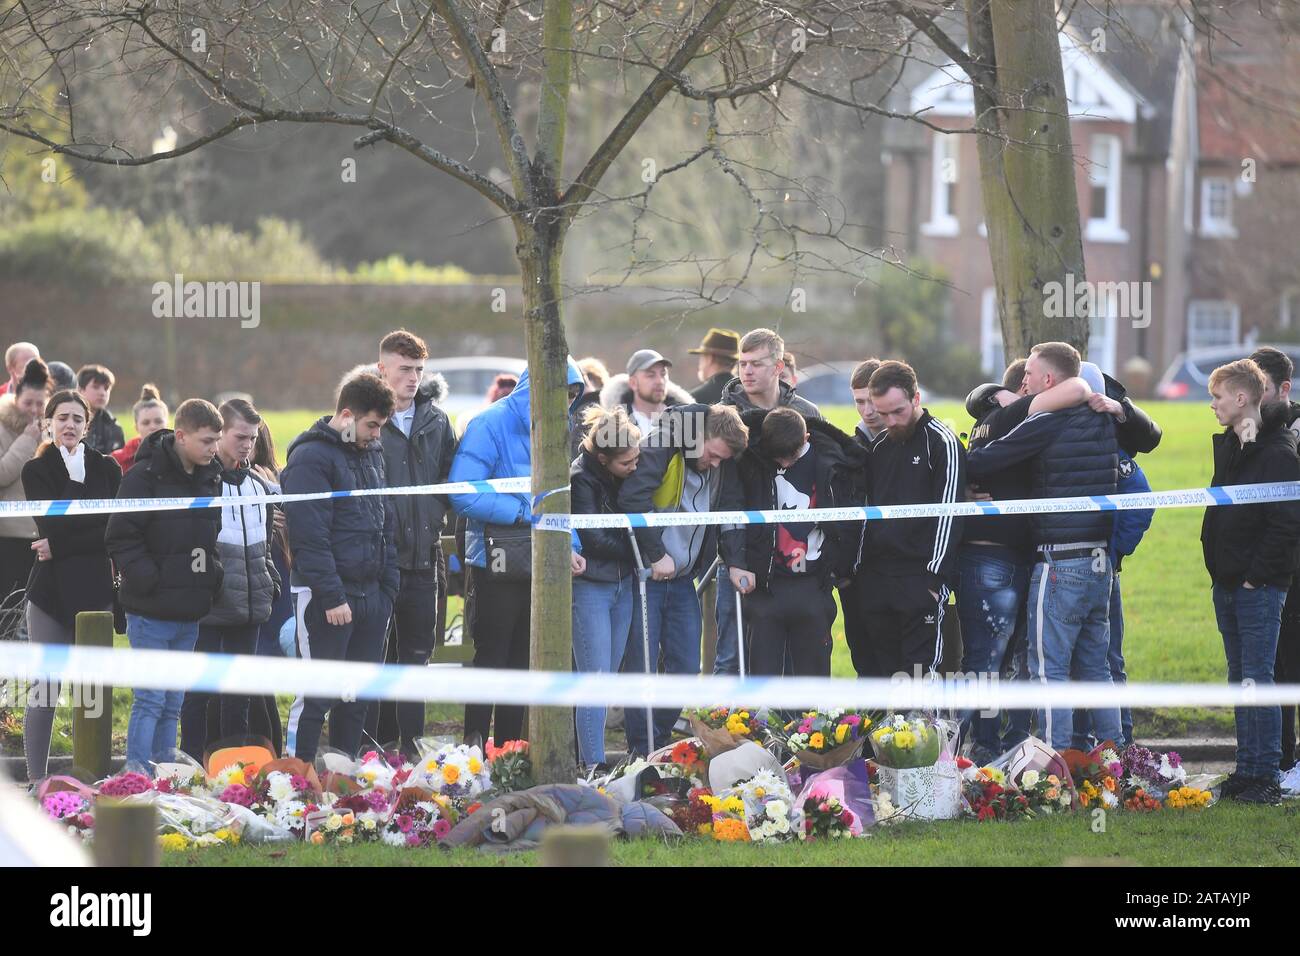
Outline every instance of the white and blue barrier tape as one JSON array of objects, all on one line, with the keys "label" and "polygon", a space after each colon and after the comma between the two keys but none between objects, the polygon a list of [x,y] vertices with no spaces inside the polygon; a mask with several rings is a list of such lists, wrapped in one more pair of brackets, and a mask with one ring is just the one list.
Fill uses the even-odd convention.
[{"label": "white and blue barrier tape", "polygon": [[256,695],[303,694],[329,698],[560,706],[709,707],[728,703],[779,708],[942,709],[1008,709],[1201,706],[1269,706],[1300,703],[1300,684],[1266,685],[1211,683],[1048,683],[967,679],[872,679],[612,674],[412,666],[203,653],[0,642],[0,676],[25,681],[63,679],[77,684]]},{"label": "white and blue barrier tape", "polygon": [[[533,521],[538,529],[567,532],[571,529],[661,527],[668,526],[880,520],[956,516],[971,516],[1206,507],[1299,500],[1300,482],[1277,482],[1141,493],[1053,498],[809,509],[631,514],[534,514]],[[219,497],[145,499],[99,499],[40,501],[0,501],[0,517],[27,517],[219,507],[226,503]],[[376,495],[496,493],[531,494],[531,479],[522,477],[429,485],[283,495],[244,496],[238,504],[278,503]],[[559,487],[531,497],[535,511],[542,498],[568,490]]]},{"label": "white and blue barrier tape", "polygon": [[[509,478],[381,488],[292,494],[271,494],[240,496],[236,502],[217,496],[123,499],[75,499],[20,501],[0,501],[0,517],[50,517],[85,514],[103,514],[211,508],[236,503],[240,505],[267,504],[382,495],[469,494],[495,493],[526,494],[531,493],[531,479],[527,477]],[[565,489],[555,489],[536,497],[535,502],[548,495]]]}]

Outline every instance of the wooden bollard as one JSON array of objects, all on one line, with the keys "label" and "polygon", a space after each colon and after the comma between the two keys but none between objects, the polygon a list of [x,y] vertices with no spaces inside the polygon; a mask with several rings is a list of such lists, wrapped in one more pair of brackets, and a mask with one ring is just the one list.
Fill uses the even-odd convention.
[{"label": "wooden bollard", "polygon": [[96,865],[103,867],[151,867],[159,865],[160,857],[157,810],[152,804],[122,801],[101,797],[96,800],[93,844],[93,854]]},{"label": "wooden bollard", "polygon": [[610,850],[611,834],[608,828],[599,824],[586,825],[561,825],[548,828],[544,833],[541,848],[541,865],[549,867],[601,867],[610,865]]},{"label": "wooden bollard", "polygon": [[[73,753],[74,765],[85,770],[95,779],[106,777],[110,772],[113,718],[113,689],[110,685],[92,685],[73,688]],[[75,639],[77,646],[112,648],[114,636],[113,615],[107,611],[84,611],[76,614]]]}]

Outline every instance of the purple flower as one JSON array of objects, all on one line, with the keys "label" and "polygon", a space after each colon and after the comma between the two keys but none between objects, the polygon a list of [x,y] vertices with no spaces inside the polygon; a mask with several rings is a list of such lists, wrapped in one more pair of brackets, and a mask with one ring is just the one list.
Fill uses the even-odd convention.
[{"label": "purple flower", "polygon": [[252,805],[254,797],[253,791],[247,786],[240,784],[229,784],[222,792],[220,796],[222,802],[239,805],[246,808]]},{"label": "purple flower", "polygon": [[1181,766],[1181,756],[1175,751],[1170,751],[1165,755],[1167,756],[1171,767],[1176,769]]},{"label": "purple flower", "polygon": [[294,790],[301,792],[310,790],[311,786],[308,780],[304,777],[297,774],[291,775],[290,784]]},{"label": "purple flower", "polygon": [[422,841],[421,836],[416,833],[409,833],[406,838],[406,845],[409,847],[417,847],[421,845]]},{"label": "purple flower", "polygon": [[45,810],[49,816],[55,819],[61,819],[79,814],[85,809],[85,801],[79,796],[69,791],[57,791],[46,796],[42,802]]}]

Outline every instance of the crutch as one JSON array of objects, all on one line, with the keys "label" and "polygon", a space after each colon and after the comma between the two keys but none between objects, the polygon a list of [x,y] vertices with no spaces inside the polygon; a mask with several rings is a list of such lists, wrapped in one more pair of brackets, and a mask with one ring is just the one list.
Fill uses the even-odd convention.
[{"label": "crutch", "polygon": [[[648,629],[647,581],[652,571],[645,567],[634,531],[629,527],[628,531],[636,565],[641,612],[643,656],[646,677],[651,676],[653,672],[650,657]],[[648,705],[645,712],[648,752],[646,756],[655,751],[655,742],[653,724],[653,707]]]},{"label": "crutch", "polygon": [[746,670],[744,636],[742,612],[742,596],[740,590],[734,590],[736,606],[736,617],[738,637],[738,663],[739,675],[742,680],[746,677]]}]

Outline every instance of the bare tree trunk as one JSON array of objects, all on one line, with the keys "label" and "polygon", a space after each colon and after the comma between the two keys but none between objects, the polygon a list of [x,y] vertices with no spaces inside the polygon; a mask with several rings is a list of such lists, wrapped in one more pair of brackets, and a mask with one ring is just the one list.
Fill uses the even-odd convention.
[{"label": "bare tree trunk", "polygon": [[971,64],[975,71],[975,104],[981,187],[1006,358],[1024,357],[1033,343],[1052,340],[1070,342],[1086,356],[1089,330],[1088,315],[1048,317],[1044,309],[1044,286],[1073,274],[1076,285],[1085,279],[1073,151],[1053,0],[969,0],[967,11]]}]

